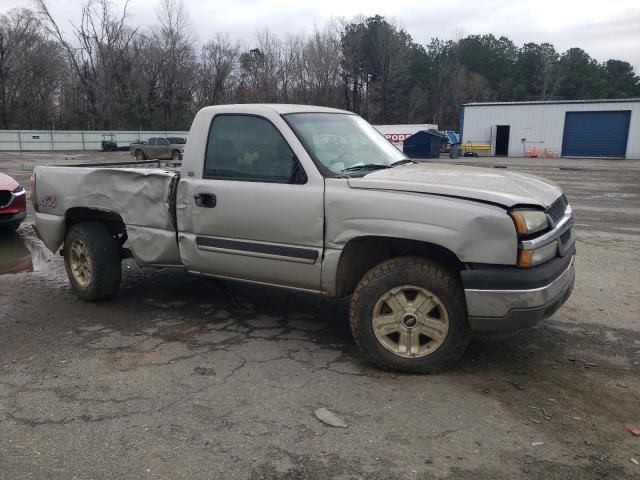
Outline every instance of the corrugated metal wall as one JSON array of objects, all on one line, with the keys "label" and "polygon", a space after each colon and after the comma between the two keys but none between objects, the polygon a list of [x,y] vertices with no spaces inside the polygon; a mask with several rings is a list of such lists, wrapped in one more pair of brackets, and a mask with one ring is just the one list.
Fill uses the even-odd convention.
[{"label": "corrugated metal wall", "polygon": [[561,153],[566,112],[631,110],[631,115],[626,152],[626,159],[640,159],[640,102],[636,101],[626,102],[566,103],[536,104],[468,105],[464,107],[462,142],[485,142],[491,144],[493,155],[495,151],[496,125],[510,125],[509,156],[524,156],[529,148],[535,147],[538,152],[544,151]]},{"label": "corrugated metal wall", "polygon": [[100,150],[104,134],[113,134],[119,146],[124,147],[139,139],[145,140],[151,137],[166,136],[187,137],[188,132],[182,131],[67,131],[27,130],[0,130],[0,151],[63,151],[86,150]]}]

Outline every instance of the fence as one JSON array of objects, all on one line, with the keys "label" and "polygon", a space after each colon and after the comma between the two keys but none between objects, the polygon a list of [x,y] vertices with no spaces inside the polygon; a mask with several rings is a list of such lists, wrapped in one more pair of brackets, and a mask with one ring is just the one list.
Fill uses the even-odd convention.
[{"label": "fence", "polygon": [[[116,141],[119,148],[128,148],[130,143],[155,137],[188,137],[188,131],[77,131],[55,130],[0,130],[0,151],[16,152],[39,151],[60,151],[64,152],[77,151],[92,151],[101,150],[103,140]],[[437,125],[427,124],[416,124],[414,125],[376,125],[375,128],[397,147],[402,151],[402,143],[404,139],[421,130],[437,129]]]},{"label": "fence", "polygon": [[182,131],[77,131],[33,130],[0,130],[0,151],[67,151],[100,150],[103,140],[114,140],[120,148],[127,147],[131,143],[140,139],[145,140],[151,137],[187,137],[188,132]]}]

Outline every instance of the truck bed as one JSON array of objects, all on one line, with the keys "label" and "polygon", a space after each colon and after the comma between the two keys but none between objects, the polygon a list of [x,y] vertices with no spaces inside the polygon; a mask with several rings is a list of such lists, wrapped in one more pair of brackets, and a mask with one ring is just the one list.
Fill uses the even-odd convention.
[{"label": "truck bed", "polygon": [[122,218],[126,227],[127,239],[123,246],[131,251],[133,258],[141,265],[181,265],[171,205],[172,199],[171,184],[179,174],[161,169],[143,168],[111,168],[55,167],[37,167],[34,172],[39,210],[36,214],[41,237],[52,251],[58,250],[64,239],[64,224],[67,217],[80,209],[87,209],[116,214]]}]

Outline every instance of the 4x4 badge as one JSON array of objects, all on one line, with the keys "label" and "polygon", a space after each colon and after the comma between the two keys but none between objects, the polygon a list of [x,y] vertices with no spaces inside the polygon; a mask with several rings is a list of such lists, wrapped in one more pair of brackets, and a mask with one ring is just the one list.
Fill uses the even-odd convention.
[{"label": "4x4 badge", "polygon": [[57,206],[57,200],[55,196],[51,195],[47,195],[47,196],[40,200],[39,204],[42,207],[56,208]]}]

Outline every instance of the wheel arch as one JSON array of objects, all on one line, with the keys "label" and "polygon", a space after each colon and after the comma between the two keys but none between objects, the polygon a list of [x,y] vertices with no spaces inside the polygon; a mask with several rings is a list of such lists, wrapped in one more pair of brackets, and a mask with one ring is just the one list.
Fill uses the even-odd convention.
[{"label": "wheel arch", "polygon": [[387,259],[405,256],[417,256],[437,262],[457,275],[465,268],[463,263],[456,254],[447,248],[437,244],[424,241],[382,236],[359,236],[349,240],[342,250],[337,266],[335,280],[335,288],[336,296],[341,297],[351,294],[355,289],[358,283],[371,268]]},{"label": "wheel arch", "polygon": [[105,225],[116,239],[119,246],[123,245],[127,238],[127,231],[125,223],[123,219],[119,214],[112,211],[87,207],[75,207],[68,209],[65,213],[65,231],[68,231],[73,225],[84,222],[93,221],[101,223]]}]

